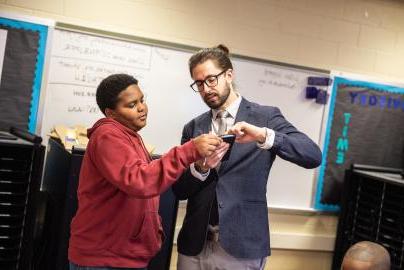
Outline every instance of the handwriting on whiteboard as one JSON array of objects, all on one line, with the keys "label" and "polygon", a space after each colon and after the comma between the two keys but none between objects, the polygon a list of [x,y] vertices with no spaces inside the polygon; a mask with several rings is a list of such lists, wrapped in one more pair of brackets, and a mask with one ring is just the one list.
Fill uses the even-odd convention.
[{"label": "handwriting on whiteboard", "polygon": [[78,105],[74,106],[70,105],[67,108],[67,112],[72,113],[85,113],[96,114],[100,112],[100,110],[97,105]]},{"label": "handwriting on whiteboard", "polygon": [[67,31],[59,31],[54,34],[57,35],[56,43],[54,46],[54,52],[57,52],[52,56],[61,56],[69,58],[80,59],[89,61],[109,64],[113,64],[135,68],[150,69],[151,49],[152,48],[124,41],[98,37],[97,36],[83,35]]},{"label": "handwriting on whiteboard", "polygon": [[290,73],[286,73],[283,71],[276,70],[274,69],[266,68],[263,72],[263,77],[257,81],[259,86],[264,88],[268,86],[274,86],[293,90],[296,89],[299,84],[299,77],[294,74]]},{"label": "handwriting on whiteboard", "polygon": [[74,90],[73,92],[73,96],[88,97],[95,97],[96,95],[97,94],[93,91],[86,91]]},{"label": "handwriting on whiteboard", "polygon": [[144,78],[144,73],[148,71],[141,69],[129,68],[124,66],[114,65],[107,65],[102,63],[92,62],[74,59],[55,57],[52,62],[51,79],[49,83],[52,84],[62,84],[62,83],[96,87],[100,82],[104,78],[111,74],[122,73],[130,74],[140,81]]}]

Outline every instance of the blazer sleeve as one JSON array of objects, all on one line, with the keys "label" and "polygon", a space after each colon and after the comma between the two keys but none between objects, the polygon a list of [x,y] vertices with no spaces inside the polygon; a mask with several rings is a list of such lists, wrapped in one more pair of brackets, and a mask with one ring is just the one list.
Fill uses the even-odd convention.
[{"label": "blazer sleeve", "polygon": [[308,136],[298,130],[290,123],[286,120],[278,108],[274,108],[274,110],[271,114],[270,118],[268,122],[268,127],[273,129],[275,132],[275,136],[274,143],[271,149],[274,153],[283,159],[291,162],[308,169],[317,167],[321,164],[322,154],[317,144],[312,141]]},{"label": "blazer sleeve", "polygon": [[[185,200],[191,197],[205,187],[211,177],[212,171],[211,169],[208,178],[204,181],[202,181],[193,176],[189,168],[189,166],[172,187],[173,192],[179,200]],[[181,144],[185,144],[192,139],[192,122],[184,126],[182,134]]]}]

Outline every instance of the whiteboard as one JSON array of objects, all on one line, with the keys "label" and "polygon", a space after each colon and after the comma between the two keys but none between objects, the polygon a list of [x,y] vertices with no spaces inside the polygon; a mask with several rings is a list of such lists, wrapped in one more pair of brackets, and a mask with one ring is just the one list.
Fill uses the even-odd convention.
[{"label": "whiteboard", "polygon": [[[307,85],[307,78],[310,76],[326,76],[317,72],[278,66],[265,63],[259,63],[246,60],[236,59],[233,62],[237,88],[241,94],[249,100],[264,105],[270,105],[279,107],[284,117],[298,129],[307,135],[320,146],[320,137],[324,112],[325,107],[305,98],[305,88]],[[268,183],[267,194],[269,205],[272,207],[298,209],[306,209],[311,208],[314,190],[316,171],[315,169],[304,169],[292,163],[283,160],[277,157],[271,170]]]},{"label": "whiteboard", "polygon": [[[53,36],[41,130],[44,139],[54,125],[59,124],[70,126],[79,124],[90,126],[102,116],[95,101],[96,87],[103,78],[114,73],[129,73],[139,80],[139,85],[145,94],[149,108],[148,125],[140,132],[146,143],[156,146],[155,153],[164,153],[172,147],[179,144],[184,124],[208,109],[198,94],[193,92],[189,86],[192,81],[189,75],[188,62],[191,53],[178,49],[171,49],[69,31],[56,29]],[[232,58],[236,81],[236,89],[249,100],[265,105],[278,106],[289,121],[319,144],[324,106],[303,98],[308,76],[318,75],[323,76],[327,74],[302,69],[298,69],[240,58]],[[267,195],[270,207],[301,209],[311,209],[315,174],[315,170],[305,170],[278,158],[271,172]]]}]

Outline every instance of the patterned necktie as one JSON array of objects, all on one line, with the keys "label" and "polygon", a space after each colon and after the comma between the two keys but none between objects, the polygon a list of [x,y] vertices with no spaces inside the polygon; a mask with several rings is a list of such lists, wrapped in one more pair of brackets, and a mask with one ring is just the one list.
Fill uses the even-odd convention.
[{"label": "patterned necktie", "polygon": [[229,113],[225,110],[223,111],[219,111],[216,117],[216,118],[218,125],[217,135],[220,135],[218,136],[225,134],[225,133],[227,129],[227,125],[226,118],[228,117]]},{"label": "patterned necktie", "polygon": [[[218,124],[217,135],[219,136],[225,134],[225,133],[227,129],[227,123],[226,119],[229,115],[229,113],[225,110],[223,111],[219,111],[216,116],[216,120]],[[218,223],[219,218],[218,209],[218,204],[216,194],[215,195],[210,215],[210,219],[209,221],[210,227],[216,229],[214,230],[218,230]],[[221,166],[221,162],[220,161],[216,168],[217,173],[218,172]]]}]

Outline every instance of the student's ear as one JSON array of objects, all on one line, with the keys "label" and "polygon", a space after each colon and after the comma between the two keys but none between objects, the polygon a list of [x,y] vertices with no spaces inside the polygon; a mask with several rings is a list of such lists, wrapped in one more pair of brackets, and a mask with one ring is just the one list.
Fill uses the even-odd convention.
[{"label": "student's ear", "polygon": [[110,118],[114,118],[115,116],[115,111],[109,108],[106,108],[105,111],[105,115]]}]

